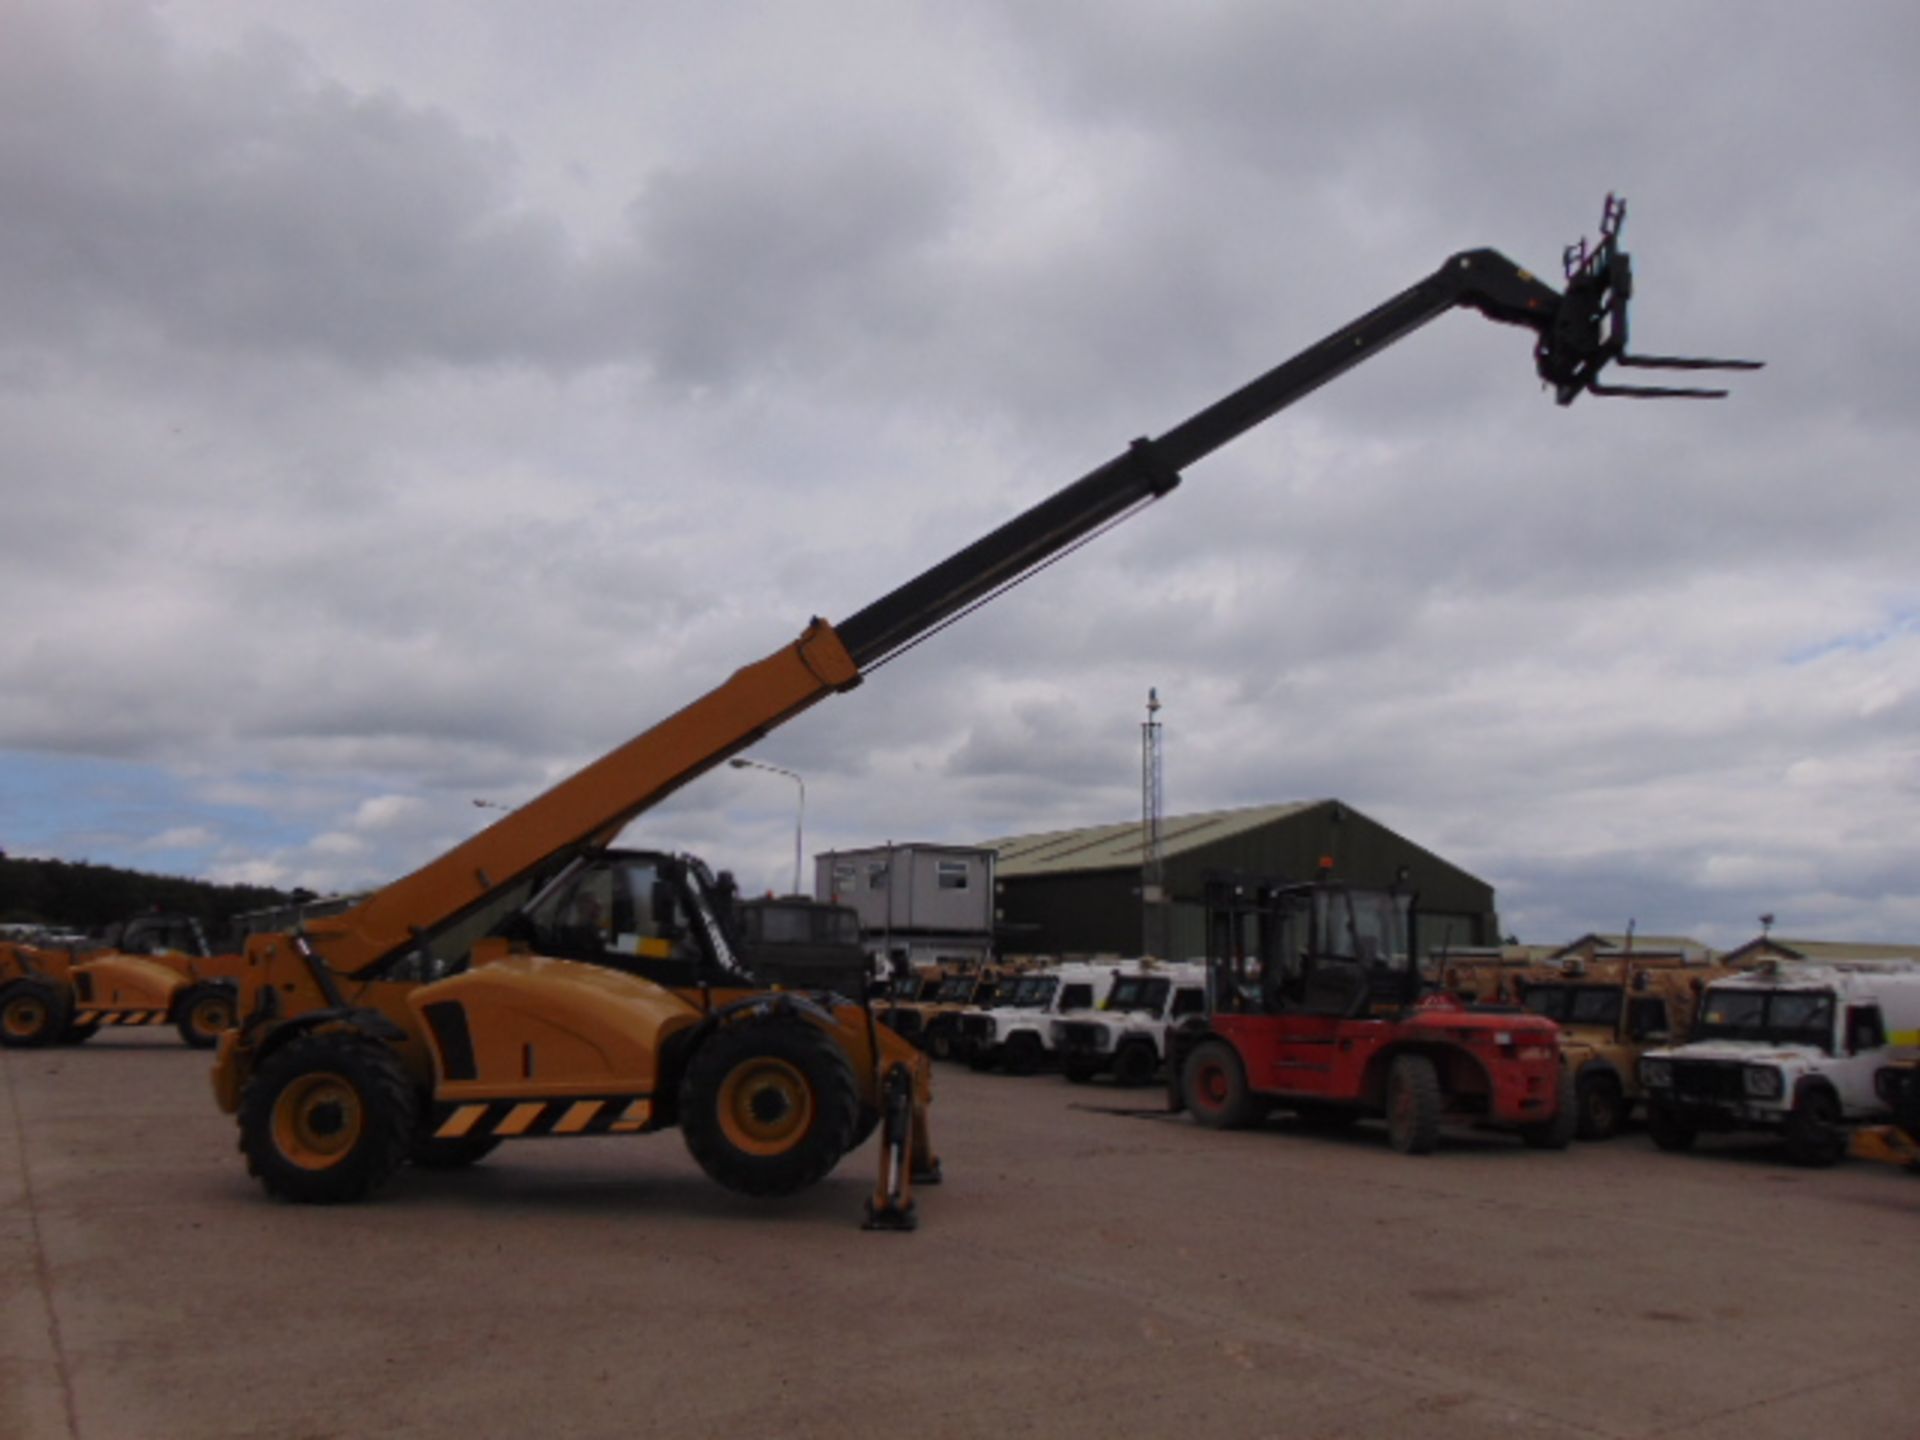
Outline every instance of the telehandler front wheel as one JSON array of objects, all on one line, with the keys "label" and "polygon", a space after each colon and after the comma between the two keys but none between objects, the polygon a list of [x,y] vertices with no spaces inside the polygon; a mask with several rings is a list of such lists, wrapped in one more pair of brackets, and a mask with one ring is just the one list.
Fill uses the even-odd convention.
[{"label": "telehandler front wheel", "polygon": [[55,1043],[66,1031],[71,1015],[71,996],[65,989],[38,979],[23,979],[7,987],[0,995],[0,1044],[10,1048],[37,1048]]},{"label": "telehandler front wheel", "polygon": [[269,1193],[297,1203],[328,1204],[362,1200],[387,1180],[409,1156],[416,1137],[418,1099],[398,1056],[385,1044],[359,1033],[299,1035],[268,1056],[245,1084],[239,1109],[240,1145],[251,1173]]},{"label": "telehandler front wheel", "polygon": [[225,985],[203,982],[188,986],[175,1000],[173,1015],[178,1032],[185,1043],[195,1048],[212,1048],[223,1031],[233,1027],[237,1019],[237,1007],[233,991]]},{"label": "telehandler front wheel", "polygon": [[824,1178],[851,1147],[861,1108],[852,1065],[829,1032],[805,1020],[777,1017],[734,1024],[715,1033],[695,1052],[682,1081],[679,1100],[680,1122],[686,1147],[710,1177],[731,1190],[767,1198],[795,1193]]}]

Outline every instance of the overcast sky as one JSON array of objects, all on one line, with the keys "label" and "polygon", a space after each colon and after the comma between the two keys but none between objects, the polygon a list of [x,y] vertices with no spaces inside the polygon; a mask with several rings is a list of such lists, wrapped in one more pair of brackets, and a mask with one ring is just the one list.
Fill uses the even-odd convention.
[{"label": "overcast sky", "polygon": [[[1158,433],[1471,247],[1492,246],[1551,278],[1610,190],[1627,196],[1641,349],[1765,358],[1721,403],[1552,402],[1532,376],[1529,334],[1452,314],[1195,468],[1169,499],[764,741],[752,754],[805,775],[807,851],[908,839],[957,841],[1138,817],[1143,701],[1159,687],[1169,814],[1334,795],[1494,884],[1506,929],[1542,942],[1626,927],[1736,944],[1770,911],[1784,935],[1920,943],[1920,504],[1916,504],[1914,255],[1920,244],[1920,13],[1909,3],[1311,5],[1278,1],[727,4],[0,0],[0,849],[329,891],[405,872],[491,819],[471,802],[522,800],[796,636],[812,614],[840,619],[1145,435]],[[777,775],[721,769],[636,824],[631,839],[697,850],[755,890],[789,883],[797,789]]]}]

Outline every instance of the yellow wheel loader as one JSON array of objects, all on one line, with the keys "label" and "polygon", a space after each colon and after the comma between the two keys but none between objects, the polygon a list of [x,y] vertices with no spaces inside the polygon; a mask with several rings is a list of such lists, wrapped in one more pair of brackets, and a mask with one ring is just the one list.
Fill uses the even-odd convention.
[{"label": "yellow wheel loader", "polygon": [[238,1117],[247,1164],[270,1192],[301,1202],[349,1201],[367,1195],[404,1164],[461,1165],[500,1141],[677,1128],[705,1171],[727,1187],[757,1196],[793,1193],[823,1178],[869,1126],[883,1133],[868,1225],[908,1229],[915,1219],[911,1188],[939,1174],[927,1134],[929,1062],[855,999],[771,989],[736,963],[705,867],[682,859],[608,849],[630,820],[778,727],[1176,487],[1188,466],[1428,321],[1459,306],[1534,332],[1536,369],[1564,405],[1581,394],[1655,394],[1599,383],[1607,364],[1747,365],[1639,360],[1625,353],[1629,263],[1615,242],[1625,207],[1609,199],[1598,246],[1571,256],[1563,293],[1491,250],[1461,252],[1401,294],[1155,439],[1138,439],[1120,455],[835,626],[817,618],[798,638],[412,874],[298,933],[255,935],[247,942],[238,1027],[222,1037],[213,1081],[220,1106]]}]

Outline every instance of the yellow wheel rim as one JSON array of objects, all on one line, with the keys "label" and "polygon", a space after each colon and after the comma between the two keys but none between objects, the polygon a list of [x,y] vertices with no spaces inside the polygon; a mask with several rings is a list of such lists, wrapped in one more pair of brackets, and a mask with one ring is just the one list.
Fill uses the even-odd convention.
[{"label": "yellow wheel rim", "polygon": [[287,1160],[308,1169],[324,1169],[338,1163],[350,1153],[359,1140],[366,1122],[359,1094],[345,1078],[327,1071],[301,1076],[283,1090],[274,1105],[273,1128],[276,1147]]},{"label": "yellow wheel rim", "polygon": [[788,1151],[809,1131],[814,1115],[813,1093],[802,1071],[787,1061],[771,1057],[757,1057],[734,1067],[721,1085],[718,1100],[720,1126],[728,1141],[740,1150],[759,1156],[777,1155]]},{"label": "yellow wheel rim", "polygon": [[233,1006],[228,1000],[218,997],[208,997],[195,1004],[191,1013],[191,1022],[194,1028],[204,1034],[215,1035],[234,1026]]},{"label": "yellow wheel rim", "polygon": [[7,1034],[16,1038],[28,1038],[38,1033],[46,1023],[47,1013],[44,1004],[34,996],[21,996],[8,1003],[0,1017],[0,1022]]}]

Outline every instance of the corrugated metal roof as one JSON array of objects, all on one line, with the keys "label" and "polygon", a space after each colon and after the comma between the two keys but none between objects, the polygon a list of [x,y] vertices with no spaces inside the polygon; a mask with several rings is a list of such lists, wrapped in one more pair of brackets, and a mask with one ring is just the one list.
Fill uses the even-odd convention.
[{"label": "corrugated metal roof", "polygon": [[1769,937],[1771,944],[1791,951],[1800,956],[1811,960],[1856,959],[1890,959],[1920,956],[1920,946],[1909,945],[1818,940],[1788,939]]},{"label": "corrugated metal roof", "polygon": [[[1107,870],[1139,866],[1143,861],[1143,822],[1137,821],[982,841],[983,847],[997,851],[996,869],[1001,878]],[[1262,827],[1328,802],[1316,800],[1235,809],[1164,818],[1162,822],[1162,849],[1167,858]]]},{"label": "corrugated metal roof", "polygon": [[1591,946],[1603,952],[1616,953],[1627,951],[1630,942],[1633,951],[1712,954],[1710,947],[1691,937],[1617,933],[1591,932],[1559,948],[1554,958]]}]

